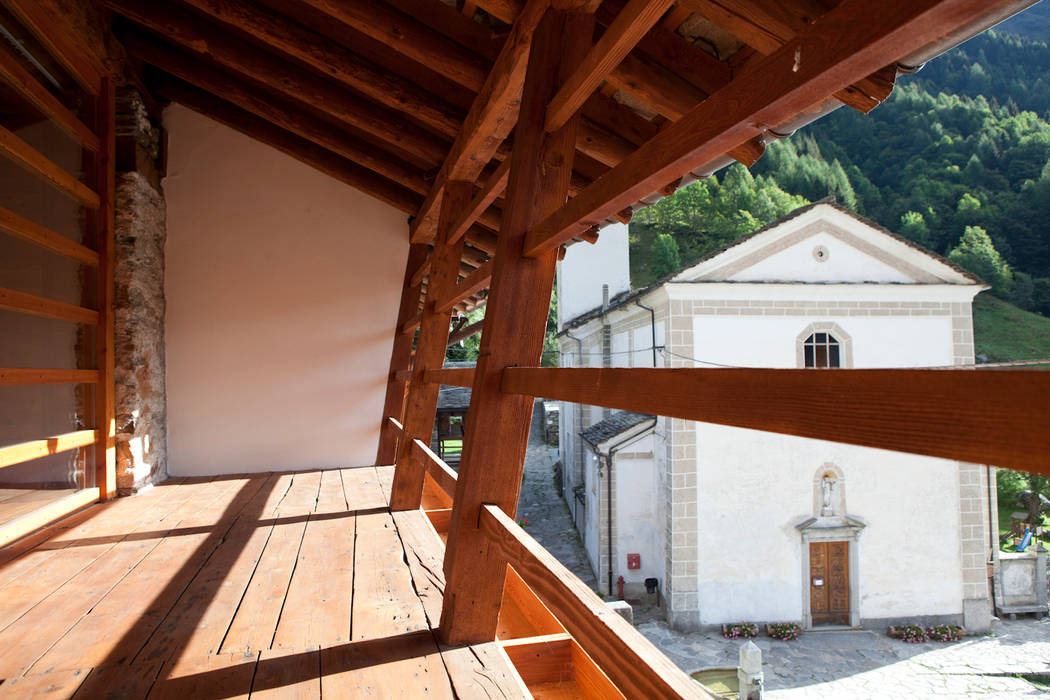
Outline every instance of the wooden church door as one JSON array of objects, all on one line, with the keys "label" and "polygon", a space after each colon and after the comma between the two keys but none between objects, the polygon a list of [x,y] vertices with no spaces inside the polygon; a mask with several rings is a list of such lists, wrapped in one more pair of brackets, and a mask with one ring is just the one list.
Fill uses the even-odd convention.
[{"label": "wooden church door", "polygon": [[826,625],[850,625],[849,543],[844,541],[838,542],[813,542],[809,543],[810,579],[810,602],[812,622],[813,626]]}]

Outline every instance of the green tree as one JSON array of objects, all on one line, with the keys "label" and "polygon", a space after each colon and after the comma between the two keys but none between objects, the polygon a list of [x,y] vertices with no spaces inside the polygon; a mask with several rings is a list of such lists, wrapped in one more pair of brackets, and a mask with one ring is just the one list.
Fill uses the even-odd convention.
[{"label": "green tree", "polygon": [[659,233],[654,239],[651,250],[651,263],[653,273],[657,279],[661,278],[678,269],[681,265],[679,250],[674,237],[667,233]]},{"label": "green tree", "polygon": [[984,229],[977,226],[967,226],[958,244],[949,254],[949,259],[977,275],[991,285],[993,293],[1003,299],[1008,298],[1012,287],[1012,272],[1010,267],[1002,258]]},{"label": "green tree", "polygon": [[922,245],[927,246],[929,245],[930,232],[922,213],[914,211],[907,211],[901,216],[899,233],[906,238]]}]

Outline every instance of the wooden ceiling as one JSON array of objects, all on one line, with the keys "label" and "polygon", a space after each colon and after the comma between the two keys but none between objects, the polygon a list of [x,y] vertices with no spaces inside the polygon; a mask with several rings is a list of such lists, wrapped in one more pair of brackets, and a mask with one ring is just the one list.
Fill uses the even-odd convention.
[{"label": "wooden ceiling", "polygon": [[[113,13],[113,31],[142,70],[143,83],[158,97],[178,102],[271,145],[410,214],[412,242],[431,242],[446,182],[460,180],[476,183],[476,196],[454,230],[466,238],[460,276],[475,279],[478,291],[458,304],[461,311],[480,303],[487,278],[485,264],[495,250],[513,134],[532,34],[552,0],[318,0],[100,0]],[[597,224],[614,219],[629,221],[633,206],[673,192],[686,179],[704,176],[734,160],[750,166],[762,156],[766,142],[842,104],[866,113],[890,95],[902,56],[937,53],[1029,1],[926,0],[930,7],[955,5],[908,46],[899,40],[879,49],[889,58],[882,64],[869,45],[846,46],[843,36],[816,60],[848,62],[862,53],[872,73],[842,88],[818,80],[804,96],[794,95],[782,121],[763,122],[748,99],[757,89],[777,98],[778,85],[768,84],[769,67],[798,34],[841,28],[879,15],[864,0],[834,0],[556,0],[553,4],[595,13],[593,37],[579,37],[593,46],[583,66],[568,78],[547,110],[547,131],[553,131],[578,110],[582,113],[570,190],[576,208],[564,211],[533,237],[535,250],[579,239],[595,240]],[[704,147],[672,163],[662,161],[660,143],[669,141],[673,125],[685,132],[687,116],[699,127],[717,121]],[[618,171],[602,182],[613,196],[601,202],[580,193],[602,194],[592,183],[631,159],[660,165],[625,190]],[[700,122],[697,107],[707,104],[712,112]]]}]

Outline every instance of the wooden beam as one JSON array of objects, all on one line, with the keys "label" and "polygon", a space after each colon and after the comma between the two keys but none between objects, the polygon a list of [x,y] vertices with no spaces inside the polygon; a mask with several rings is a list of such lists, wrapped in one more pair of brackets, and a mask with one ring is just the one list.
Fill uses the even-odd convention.
[{"label": "wooden beam", "polygon": [[453,368],[451,369],[429,369],[424,372],[424,381],[428,384],[465,387],[468,388],[472,387],[475,374],[474,368]]},{"label": "wooden beam", "polygon": [[86,148],[92,151],[97,151],[99,147],[99,138],[89,129],[68,109],[56,98],[11,55],[7,46],[0,48],[0,78],[20,94],[43,115],[49,119],[62,131]]},{"label": "wooden beam", "polygon": [[0,368],[0,386],[19,385],[68,384],[93,384],[98,383],[100,374],[98,370],[33,369],[21,368]]},{"label": "wooden beam", "polygon": [[493,265],[492,261],[489,261],[477,268],[457,285],[450,296],[440,301],[438,305],[438,310],[450,310],[458,303],[474,295],[479,291],[488,287],[492,275]]},{"label": "wooden beam", "polygon": [[17,165],[38,176],[54,188],[85,206],[94,209],[99,206],[99,195],[9,130],[0,126],[0,154],[8,158]]},{"label": "wooden beam", "polygon": [[552,249],[649,194],[675,178],[713,160],[769,127],[788,121],[837,90],[953,30],[980,18],[988,8],[978,0],[924,0],[893,6],[874,5],[863,0],[846,0],[779,50],[711,96],[537,226],[529,235],[525,253],[533,257]]},{"label": "wooden beam", "polygon": [[259,41],[264,45],[288,55],[322,74],[333,78],[381,104],[399,111],[438,134],[451,138],[459,133],[462,116],[458,111],[404,79],[364,59],[331,40],[288,20],[283,16],[248,0],[184,0],[189,4],[208,15]]},{"label": "wooden beam", "polygon": [[419,438],[429,441],[432,434],[440,387],[425,383],[424,374],[427,369],[441,369],[445,358],[451,312],[437,308],[438,302],[451,292],[456,283],[464,240],[449,244],[446,240],[455,214],[465,206],[473,193],[473,186],[467,182],[452,182],[442,207],[438,241],[432,255],[431,268],[416,347],[405,413],[404,432],[398,448],[396,467],[390,500],[391,510],[413,510],[419,507],[423,489],[424,473],[422,465],[412,452],[412,440]]},{"label": "wooden beam", "polygon": [[0,207],[0,228],[8,233],[38,246],[85,264],[98,267],[99,258],[97,253],[86,246],[76,243],[64,236],[52,230],[42,226],[5,208]]},{"label": "wooden beam", "polygon": [[1045,398],[1050,392],[1050,374],[1037,371],[978,372],[963,370],[853,370],[830,371],[750,369],[577,369],[509,368],[504,374],[503,391],[727,425],[1007,467],[1050,475],[1050,431],[1045,430],[1050,414]]},{"label": "wooden beam", "polygon": [[81,36],[60,4],[52,0],[2,0],[2,4],[10,11],[21,24],[29,30],[51,56],[56,59],[81,87],[92,95],[97,95],[101,89],[102,80],[107,71],[100,58],[84,45]]},{"label": "wooden beam", "polygon": [[[428,247],[423,245],[411,245],[407,256],[405,274],[395,330],[389,366],[389,374],[382,416],[382,427],[395,418],[400,421],[404,415],[404,406],[407,386],[403,380],[399,380],[397,373],[409,370],[411,365],[412,336],[399,331],[402,323],[417,312],[420,293],[419,282],[413,282],[413,272],[422,265],[428,253]],[[399,436],[388,431],[381,430],[380,440],[377,450],[376,464],[385,465],[394,463],[397,455],[397,443]]]},{"label": "wooden beam", "polygon": [[480,510],[480,528],[490,544],[508,561],[572,636],[625,696],[637,698],[709,698],[700,686],[677,667],[632,625],[606,605],[595,593],[514,522],[513,518],[494,505],[486,504]]},{"label": "wooden beam", "polygon": [[457,343],[478,333],[482,332],[483,329],[484,319],[469,325],[449,335],[449,345]]},{"label": "wooden beam", "polygon": [[[498,242],[470,408],[466,418],[465,437],[444,566],[447,583],[443,600],[440,635],[447,644],[491,641],[495,637],[503,587],[503,561],[489,550],[478,527],[481,503],[496,503],[512,514],[516,510],[532,408],[531,398],[506,395],[499,387],[502,370],[506,366],[536,364],[541,356],[557,252],[530,261],[521,255],[526,232],[546,213],[565,201],[571,176],[578,118],[573,116],[562,129],[548,135],[544,128],[547,106],[558,86],[578,66],[590,48],[594,15],[548,10],[535,36],[515,134],[506,206]],[[485,577],[476,576],[478,571],[489,572]]]},{"label": "wooden beam", "polygon": [[429,188],[424,172],[360,138],[334,127],[329,123],[240,81],[198,60],[170,48],[157,41],[150,41],[128,36],[123,39],[129,53],[179,78],[211,93],[288,131],[302,137],[405,187],[420,194],[425,194]]},{"label": "wooden beam", "polygon": [[508,178],[510,162],[508,157],[488,179],[485,184],[470,202],[465,211],[461,214],[452,228],[451,235],[451,240],[457,240],[466,233],[469,228],[480,218],[482,214],[505,190]]},{"label": "wooden beam", "polygon": [[0,309],[4,309],[44,317],[93,325],[97,323],[99,318],[99,312],[94,310],[9,289],[4,287],[0,287]]},{"label": "wooden beam", "polygon": [[0,468],[12,466],[51,455],[93,445],[97,439],[97,430],[80,430],[47,438],[25,442],[0,448]]},{"label": "wooden beam", "polygon": [[[789,3],[780,2],[728,0],[681,0],[684,4],[719,26],[725,28],[764,55],[773,53],[823,15],[827,9],[815,0],[799,0]],[[837,99],[865,114],[882,102],[890,93],[884,89],[883,81],[876,77],[866,77],[834,94]]]},{"label": "wooden beam", "polygon": [[587,99],[657,22],[674,0],[630,0],[627,6],[619,15],[550,102],[546,116],[545,129],[552,132],[564,125],[571,116],[575,114]]},{"label": "wooden beam", "polygon": [[461,45],[428,27],[409,14],[403,14],[384,3],[372,0],[302,0],[309,6],[379,42],[451,79],[456,83],[475,92],[481,89],[487,76],[489,67],[487,63]]},{"label": "wooden beam", "polygon": [[106,0],[105,4],[116,13],[161,35],[166,39],[264,85],[271,90],[309,106],[373,137],[381,140],[426,168],[438,167],[448,149],[448,143],[403,118],[398,111],[377,105],[311,72],[235,37],[171,5],[143,0]]},{"label": "wooden beam", "polygon": [[151,82],[152,89],[159,95],[181,104],[286,154],[336,179],[407,213],[416,211],[421,197],[402,186],[305,139],[282,129],[211,94],[175,78],[163,77]]},{"label": "wooden beam", "polygon": [[514,126],[533,34],[551,0],[530,0],[517,19],[481,91],[477,96],[443,165],[430,192],[412,223],[410,234],[412,242],[426,242],[433,238],[435,227],[434,213],[438,210],[446,181],[452,180],[474,181]]},{"label": "wooden beam", "polygon": [[99,255],[99,265],[96,277],[96,296],[99,309],[95,336],[96,352],[96,363],[99,373],[99,382],[95,390],[95,414],[98,437],[95,447],[95,483],[102,501],[117,496],[116,467],[115,329],[115,229],[116,97],[113,79],[106,76],[102,81],[99,93],[93,100],[93,127],[100,139],[100,147],[91,162],[90,180],[98,193],[100,203],[90,223]]},{"label": "wooden beam", "polygon": [[422,313],[418,313],[400,325],[399,330],[400,334],[409,334],[421,325],[422,317]]},{"label": "wooden beam", "polygon": [[451,497],[455,492],[458,475],[436,454],[431,450],[427,444],[418,439],[414,439],[412,445],[416,458],[424,464],[426,471],[434,480],[443,491]]}]

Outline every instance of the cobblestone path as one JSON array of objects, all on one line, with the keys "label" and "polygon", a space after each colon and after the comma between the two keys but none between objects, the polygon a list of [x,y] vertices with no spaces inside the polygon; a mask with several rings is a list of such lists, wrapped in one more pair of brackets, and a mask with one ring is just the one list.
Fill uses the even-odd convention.
[{"label": "cobblestone path", "polygon": [[582,543],[572,522],[568,507],[555,490],[553,479],[553,465],[559,459],[558,448],[547,445],[542,440],[542,404],[536,401],[524,469],[524,478],[519,498],[517,518],[529,521],[525,529],[563,564],[594,589],[597,585]]}]

